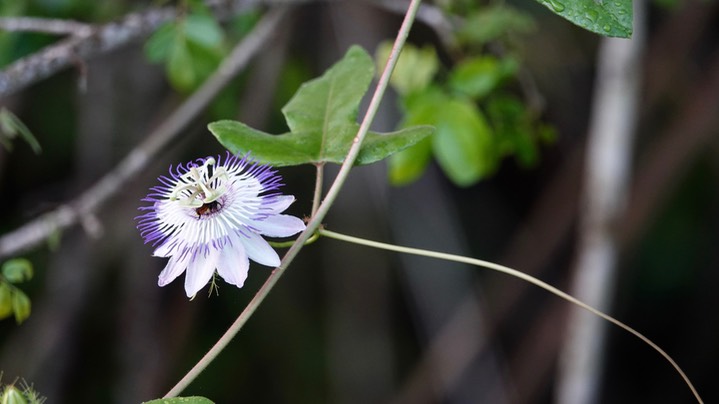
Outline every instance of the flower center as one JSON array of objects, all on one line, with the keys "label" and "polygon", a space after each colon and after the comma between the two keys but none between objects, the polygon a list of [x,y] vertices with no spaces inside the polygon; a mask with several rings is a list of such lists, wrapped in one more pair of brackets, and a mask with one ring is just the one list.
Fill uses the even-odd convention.
[{"label": "flower center", "polygon": [[178,185],[172,193],[170,197],[170,201],[177,201],[184,206],[197,209],[199,215],[206,212],[199,210],[207,208],[208,211],[216,210],[218,206],[217,199],[221,197],[226,191],[225,183],[228,179],[227,173],[224,167],[214,168],[216,163],[214,158],[208,158],[201,167],[191,167],[190,170],[179,178]]}]

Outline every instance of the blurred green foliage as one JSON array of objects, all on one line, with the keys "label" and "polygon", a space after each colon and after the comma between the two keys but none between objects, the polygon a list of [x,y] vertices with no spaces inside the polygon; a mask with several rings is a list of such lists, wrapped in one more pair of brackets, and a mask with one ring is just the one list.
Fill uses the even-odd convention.
[{"label": "blurred green foliage", "polygon": [[181,18],[163,25],[149,38],[145,46],[146,55],[151,62],[163,63],[170,83],[176,90],[185,93],[192,92],[208,78],[217,68],[227,52],[225,44],[225,34],[214,17],[203,3],[198,1],[187,1],[187,11]]},{"label": "blurred green foliage", "polygon": [[0,268],[0,320],[14,315],[16,322],[20,324],[29,317],[31,310],[31,302],[27,295],[14,284],[22,283],[33,278],[33,269],[32,264],[28,260],[21,258],[17,258],[6,261]]},{"label": "blurred green foliage", "polygon": [[[508,39],[516,34],[529,32],[534,24],[530,17],[508,6],[490,6],[471,11],[456,32],[461,48],[455,63],[443,71],[437,53],[431,45],[420,48],[410,45],[405,46],[391,81],[392,86],[400,96],[400,106],[404,116],[401,126],[430,124],[438,128],[435,136],[393,156],[389,164],[389,180],[394,185],[408,184],[419,178],[433,157],[451,181],[462,187],[470,186],[495,172],[503,157],[514,156],[520,165],[529,168],[538,162],[540,144],[554,140],[554,129],[538,120],[537,113],[515,94],[521,61],[511,52],[490,53],[484,49],[493,44],[502,49],[511,47]],[[391,48],[391,43],[383,43],[376,51],[376,63],[383,67]],[[502,23],[489,24],[489,20]]]}]

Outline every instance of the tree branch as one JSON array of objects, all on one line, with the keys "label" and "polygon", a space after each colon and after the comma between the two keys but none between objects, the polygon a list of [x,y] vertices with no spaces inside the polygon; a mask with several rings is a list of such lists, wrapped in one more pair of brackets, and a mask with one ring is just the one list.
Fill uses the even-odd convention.
[{"label": "tree branch", "polygon": [[[162,24],[176,18],[181,10],[175,7],[163,7],[148,10],[138,13],[129,14],[119,20],[103,25],[96,26],[90,29],[85,29],[76,35],[49,46],[38,52],[16,61],[0,72],[0,98],[10,95],[71,65],[75,64],[78,60],[87,58],[116,49],[133,41],[147,37]],[[228,10],[236,13],[258,4],[261,0],[214,0],[206,2],[219,18],[228,16]]]},{"label": "tree branch", "polygon": [[[643,18],[646,5],[642,0],[635,0],[634,5],[634,32],[632,40],[609,38],[603,38],[599,55],[597,80],[587,147],[584,199],[579,249],[575,276],[572,287],[573,296],[603,311],[609,311],[615,288],[616,264],[619,248],[617,222],[623,218],[630,172],[641,76],[641,58],[644,42],[645,23]],[[597,402],[603,365],[603,355],[607,323],[594,316],[574,308],[570,314],[566,341],[561,351],[556,403],[589,404]]]},{"label": "tree branch", "polygon": [[76,223],[93,217],[92,213],[111,197],[117,193],[127,181],[145,168],[152,157],[158,153],[184,129],[209,103],[215,96],[250,60],[270,37],[285,13],[284,7],[271,11],[260,21],[252,32],[234,48],[212,76],[141,143],[126,156],[115,168],[77,198],[5,235],[0,238],[0,258],[16,254],[40,244],[52,234]]},{"label": "tree branch", "polygon": [[93,25],[71,20],[54,19],[31,17],[0,17],[0,30],[11,32],[34,32],[63,35],[68,35],[84,37],[90,34],[93,29]]}]

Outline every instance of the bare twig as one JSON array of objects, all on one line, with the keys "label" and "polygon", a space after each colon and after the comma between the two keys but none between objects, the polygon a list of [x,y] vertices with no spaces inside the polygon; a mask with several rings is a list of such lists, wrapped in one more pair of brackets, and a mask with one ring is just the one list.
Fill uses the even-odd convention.
[{"label": "bare twig", "polygon": [[[622,216],[626,202],[625,197],[630,176],[631,159],[639,98],[640,67],[645,31],[643,15],[645,4],[642,0],[635,0],[634,5],[634,31],[632,40],[604,38],[600,49],[598,74],[587,148],[584,198],[585,208],[582,216],[581,239],[575,277],[572,288],[574,296],[601,310],[608,311],[614,292],[614,288],[619,241],[616,232],[616,223]],[[598,391],[603,365],[602,361],[607,322],[579,310],[572,310],[569,321],[567,339],[560,356],[560,374],[558,378],[557,403],[588,404],[598,402]]]},{"label": "bare twig", "polygon": [[179,134],[208,104],[223,87],[242,69],[246,66],[251,57],[255,55],[267,41],[285,13],[284,9],[276,9],[268,13],[248,36],[234,48],[214,74],[189,98],[140,144],[127,155],[115,168],[94,185],[77,198],[7,234],[0,238],[0,257],[12,255],[40,244],[52,234],[76,223],[93,212],[121,189],[122,185],[146,167],[150,159]]},{"label": "bare twig", "polygon": [[27,17],[0,17],[0,30],[11,32],[33,32],[84,37],[88,35],[93,31],[93,25],[71,20],[51,19],[47,18]]},{"label": "bare twig", "polygon": [[[71,65],[76,64],[77,60],[87,58],[116,49],[135,40],[145,38],[162,24],[177,17],[180,10],[174,7],[163,7],[130,14],[119,20],[84,31],[82,35],[74,36],[47,47],[38,52],[21,59],[7,66],[0,74],[0,98],[10,95]],[[217,13],[218,18],[227,16],[228,10],[236,13],[258,4],[262,0],[215,0],[206,2]]]},{"label": "bare twig", "polygon": [[[461,18],[455,16],[452,18],[446,14],[439,8],[432,5],[422,4],[417,13],[417,19],[431,28],[447,51],[452,52],[457,50],[458,45],[454,31],[461,21]],[[366,2],[382,8],[386,10],[400,14],[404,14],[410,1],[380,0],[365,0]]]},{"label": "bare twig", "polygon": [[128,15],[121,20],[97,27],[84,33],[80,36],[74,36],[47,47],[38,52],[16,61],[0,72],[0,97],[5,97],[31,84],[48,77],[66,67],[73,64],[80,58],[85,58],[117,48],[131,41],[147,36],[163,23],[175,17],[176,11],[172,6]]}]

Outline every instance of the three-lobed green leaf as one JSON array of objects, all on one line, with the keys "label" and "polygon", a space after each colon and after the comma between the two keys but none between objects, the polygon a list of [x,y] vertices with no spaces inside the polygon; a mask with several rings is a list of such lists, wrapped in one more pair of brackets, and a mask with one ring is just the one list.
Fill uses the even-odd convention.
[{"label": "three-lobed green leaf", "polygon": [[[208,127],[222,145],[235,154],[251,154],[253,159],[276,166],[289,166],[305,164],[343,163],[359,127],[356,121],[359,105],[373,77],[374,65],[370,56],[360,47],[352,46],[343,58],[321,76],[302,85],[282,110],[291,132],[279,135],[272,135],[252,128],[240,122],[225,120],[211,123]],[[362,145],[355,164],[360,165],[369,164],[385,158],[418,142],[432,133],[433,128],[426,126],[416,126],[389,133],[369,132]]]}]

